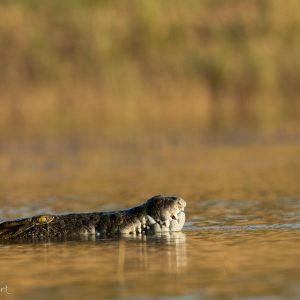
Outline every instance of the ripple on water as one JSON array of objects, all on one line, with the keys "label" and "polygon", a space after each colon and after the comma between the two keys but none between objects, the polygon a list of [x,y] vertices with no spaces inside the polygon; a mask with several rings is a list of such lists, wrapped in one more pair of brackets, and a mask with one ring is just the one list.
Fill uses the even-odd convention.
[{"label": "ripple on water", "polygon": [[295,230],[300,228],[300,222],[299,199],[282,198],[272,202],[268,201],[244,200],[206,200],[193,203],[189,209],[187,216],[188,222],[186,222],[185,229],[188,231],[206,231],[210,230],[219,231],[230,231],[281,230]]},{"label": "ripple on water", "polygon": [[237,226],[237,225],[211,226],[197,226],[197,222],[187,222],[186,226],[184,228],[185,230],[190,231],[202,231],[213,230],[220,231],[218,230],[227,231],[233,231],[240,230],[238,231],[259,230],[265,230],[292,229],[290,230],[300,229],[300,223],[296,223],[276,224],[268,224],[262,225],[264,224],[251,225]]}]

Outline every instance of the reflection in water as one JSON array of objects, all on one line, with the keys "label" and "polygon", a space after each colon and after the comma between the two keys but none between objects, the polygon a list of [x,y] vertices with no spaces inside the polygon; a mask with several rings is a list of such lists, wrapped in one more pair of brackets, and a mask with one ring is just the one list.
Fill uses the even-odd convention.
[{"label": "reflection in water", "polygon": [[198,299],[202,297],[206,299],[242,299],[249,297],[296,299],[299,295],[298,285],[300,278],[300,273],[297,264],[300,260],[298,231],[273,230],[233,231],[229,229],[218,231],[190,231],[173,235],[142,236],[90,241],[75,241],[41,244],[11,244],[1,245],[0,277],[2,283],[8,284],[16,299],[124,299],[139,299],[144,296],[155,297],[167,296],[176,299]]},{"label": "reflection in water", "polygon": [[[193,234],[191,243],[202,253],[203,261],[195,260],[191,273],[198,276],[192,276],[193,283],[188,284],[195,286],[208,296],[214,299],[219,297],[227,299],[226,297],[238,299],[248,298],[293,299],[298,299],[299,295],[298,287],[300,276],[299,270],[294,263],[300,259],[298,231],[287,232],[282,230],[266,231],[234,232],[230,231],[215,231],[210,233],[206,232]],[[188,257],[198,255],[189,248]],[[196,270],[200,268],[202,272]]]},{"label": "reflection in water", "polygon": [[[178,281],[187,264],[185,234],[180,232],[176,233],[147,236],[129,236],[119,239],[112,239],[89,241],[71,241],[67,242],[27,244],[7,244],[1,245],[2,256],[7,257],[0,262],[0,277],[2,282],[6,282],[16,296],[32,298],[37,297],[48,298],[48,292],[55,290],[54,295],[59,296],[64,290],[68,290],[73,297],[77,298],[78,288],[82,289],[81,296],[86,293],[90,295],[101,295],[107,298],[129,295],[133,292],[140,293],[143,287],[150,287],[160,276]],[[34,290],[34,296],[31,296],[32,290]],[[11,272],[11,270],[18,270],[18,272]],[[139,286],[134,285],[139,282]]]},{"label": "reflection in water", "polygon": [[[126,238],[122,238],[119,243],[118,264],[118,281],[119,287],[126,287],[126,282],[133,264],[131,260],[135,260],[135,265],[141,270],[143,270],[144,276],[148,274],[164,273],[173,275],[174,276],[178,276],[185,272],[185,267],[187,266],[186,245],[186,237],[184,233],[180,232],[174,232],[172,233],[164,233],[148,236],[144,235],[132,236],[128,235]],[[138,243],[139,246],[132,248],[132,244],[129,242]],[[122,291],[126,294],[126,288]]]},{"label": "reflection in water", "polygon": [[300,250],[299,226],[300,222],[300,158],[298,145],[236,147],[188,148],[161,149],[162,151],[122,149],[115,152],[98,150],[73,154],[56,153],[62,163],[48,169],[50,158],[42,153],[26,154],[2,153],[6,159],[15,163],[0,170],[5,177],[1,178],[0,201],[1,206],[0,219],[23,217],[45,212],[92,211],[130,208],[156,193],[177,194],[187,199],[187,222],[183,233],[151,236],[128,236],[121,238],[94,239],[93,235],[81,240],[63,241],[53,241],[46,243],[14,243],[0,244],[0,285],[7,285],[13,294],[7,296],[0,294],[3,299],[92,299],[185,299],[231,300],[260,299],[267,300],[300,300]]}]

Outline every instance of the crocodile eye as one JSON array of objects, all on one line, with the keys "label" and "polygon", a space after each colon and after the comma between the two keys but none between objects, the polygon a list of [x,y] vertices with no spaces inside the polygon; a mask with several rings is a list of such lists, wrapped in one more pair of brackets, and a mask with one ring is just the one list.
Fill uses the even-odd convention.
[{"label": "crocodile eye", "polygon": [[40,224],[49,223],[55,218],[52,216],[47,216],[43,215],[45,216],[41,216],[37,218],[37,222]]},{"label": "crocodile eye", "polygon": [[45,216],[42,216],[37,219],[38,223],[45,223],[47,220]]}]

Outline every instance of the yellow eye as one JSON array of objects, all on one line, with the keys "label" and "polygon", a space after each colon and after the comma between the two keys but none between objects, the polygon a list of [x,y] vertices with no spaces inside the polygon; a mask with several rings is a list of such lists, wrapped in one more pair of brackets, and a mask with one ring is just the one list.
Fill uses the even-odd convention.
[{"label": "yellow eye", "polygon": [[48,223],[52,221],[54,217],[52,216],[40,216],[39,218],[38,216],[37,222],[41,224],[46,223]]}]

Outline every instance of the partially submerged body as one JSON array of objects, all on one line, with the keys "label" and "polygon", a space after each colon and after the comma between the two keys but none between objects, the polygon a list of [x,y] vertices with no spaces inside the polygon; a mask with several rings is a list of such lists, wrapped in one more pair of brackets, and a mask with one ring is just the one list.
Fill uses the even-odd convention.
[{"label": "partially submerged body", "polygon": [[151,198],[142,205],[126,210],[111,212],[77,213],[62,215],[43,215],[0,223],[0,240],[39,239],[64,238],[85,235],[90,235],[103,236],[115,234],[143,234],[161,232],[180,231],[185,223],[185,218],[184,209],[187,203],[181,198],[173,196],[167,197],[159,195]]}]

